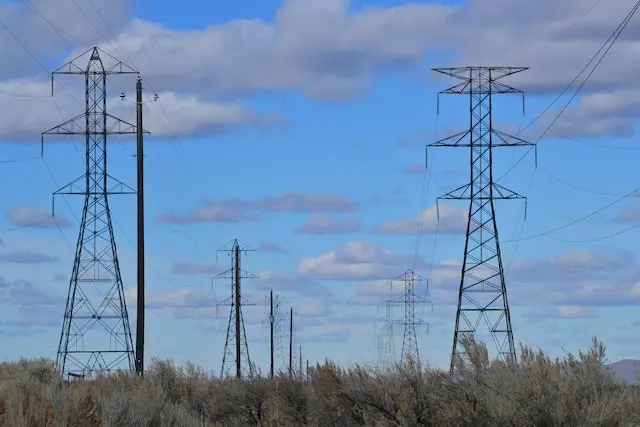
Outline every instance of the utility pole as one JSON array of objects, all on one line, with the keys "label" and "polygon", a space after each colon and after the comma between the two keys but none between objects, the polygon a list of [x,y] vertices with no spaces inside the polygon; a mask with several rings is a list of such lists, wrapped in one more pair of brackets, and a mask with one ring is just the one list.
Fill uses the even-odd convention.
[{"label": "utility pole", "polygon": [[270,378],[273,379],[274,375],[274,322],[275,319],[274,312],[273,289],[270,292],[270,314],[269,318],[270,322]]},{"label": "utility pole", "polygon": [[484,319],[500,359],[516,361],[516,355],[495,213],[494,199],[525,199],[525,197],[496,183],[493,176],[493,148],[535,146],[535,144],[494,129],[492,118],[492,94],[520,94],[524,97],[523,92],[498,81],[508,76],[524,71],[526,67],[461,67],[457,68],[439,68],[433,70],[463,81],[439,93],[446,94],[461,94],[469,96],[470,124],[469,129],[438,141],[429,146],[470,148],[470,182],[438,198],[449,200],[470,200],[464,257],[462,267],[450,370],[450,375],[454,375],[456,360],[465,353],[460,341],[463,336],[475,336],[480,322]]},{"label": "utility pole", "polygon": [[[144,143],[143,118],[143,105],[149,101],[143,101],[142,94],[143,88],[141,75],[138,75],[136,86],[136,115],[137,119],[136,123],[137,135],[136,153],[137,167],[137,316],[136,339],[136,352],[135,365],[137,374],[143,377],[144,369],[145,315],[145,242],[144,231],[145,227],[144,212]],[[156,102],[160,98],[156,93],[151,101]],[[121,93],[120,97],[123,102],[126,97],[125,93]]]},{"label": "utility pole", "polygon": [[230,269],[216,276],[231,279],[231,296],[220,303],[219,305],[226,305],[230,306],[230,313],[221,371],[221,377],[227,369],[227,364],[233,359],[232,344],[233,340],[235,343],[235,375],[238,379],[242,378],[242,358],[244,356],[248,369],[249,375],[253,375],[253,366],[250,359],[242,312],[242,306],[251,305],[247,300],[242,297],[241,288],[241,279],[246,279],[259,278],[255,274],[247,272],[241,268],[241,254],[255,250],[246,246],[241,247],[237,239],[233,243],[230,249],[219,249],[232,255],[232,265]]},{"label": "utility pole", "polygon": [[136,340],[136,372],[142,377],[144,370],[144,344],[145,322],[145,275],[144,220],[144,143],[142,99],[142,81],[141,76],[138,76],[136,87],[137,138],[137,207],[138,211],[137,220],[137,317]]},{"label": "utility pole", "polygon": [[299,371],[301,376],[303,371],[303,369],[302,371],[303,365],[302,348],[301,344],[299,347]]},{"label": "utility pole", "polygon": [[[388,330],[392,335],[391,323],[396,323],[403,326],[403,335],[401,359],[405,361],[412,360],[419,364],[420,360],[417,340],[416,325],[425,325],[428,331],[429,324],[415,316],[415,304],[427,304],[433,306],[432,302],[415,294],[415,283],[424,281],[424,279],[413,271],[409,269],[402,275],[391,281],[392,289],[394,281],[401,281],[404,285],[404,291],[402,295],[396,298],[387,301],[387,318],[390,319],[388,324]],[[404,311],[402,319],[391,319],[391,308],[397,304],[403,307]]]},{"label": "utility pole", "polygon": [[[132,124],[108,114],[106,105],[107,91],[107,76],[140,73],[95,46],[64,65],[52,73],[52,94],[54,75],[82,75],[85,80],[85,112],[41,134],[44,147],[44,135],[83,135],[85,139],[85,173],[54,193],[54,201],[56,195],[84,195],[84,205],[56,361],[57,368],[64,377],[90,378],[99,373],[134,369],[135,359],[132,338],[108,200],[108,195],[121,194],[134,194],[135,190],[109,175],[107,169],[107,135],[138,134],[143,131]],[[102,55],[113,64],[105,66]],[[86,66],[77,65],[81,61],[87,60]]]},{"label": "utility pole", "polygon": [[290,315],[289,336],[289,376],[291,377],[293,374],[293,308],[290,308]]}]

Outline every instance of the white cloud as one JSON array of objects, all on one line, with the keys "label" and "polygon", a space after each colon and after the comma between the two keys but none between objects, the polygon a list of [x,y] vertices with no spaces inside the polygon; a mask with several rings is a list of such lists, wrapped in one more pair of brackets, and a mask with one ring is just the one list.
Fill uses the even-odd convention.
[{"label": "white cloud", "polygon": [[468,210],[460,207],[442,203],[423,210],[415,217],[399,220],[392,220],[380,225],[374,227],[372,231],[377,234],[404,235],[426,234],[430,234],[438,232],[444,234],[456,234],[465,233],[468,219]]},{"label": "white cloud", "polygon": [[[508,83],[527,91],[555,93],[569,81],[613,30],[631,6],[627,1],[613,0],[601,4],[584,17],[590,6],[579,0],[539,0],[534,4],[504,1],[473,0],[461,6],[451,6],[437,3],[407,3],[393,7],[356,9],[349,0],[287,0],[278,10],[273,21],[240,19],[198,30],[173,30],[156,23],[130,18],[129,1],[94,0],[92,5],[83,5],[71,0],[39,0],[31,2],[56,28],[52,28],[38,13],[24,5],[0,5],[0,16],[40,61],[58,60],[70,48],[59,32],[77,48],[67,59],[95,43],[141,71],[150,85],[148,90],[160,90],[162,104],[172,119],[169,127],[150,102],[148,127],[154,134],[164,135],[173,130],[180,134],[215,133],[246,126],[261,127],[282,124],[282,119],[275,113],[261,113],[222,97],[282,90],[299,90],[311,97],[336,100],[358,96],[368,89],[372,77],[381,69],[421,67],[428,53],[445,51],[454,55],[454,64],[495,63],[532,67],[529,71],[513,77]],[[633,116],[617,114],[630,102],[621,89],[640,89],[635,76],[640,62],[632,52],[640,51],[638,34],[629,28],[585,89],[589,93],[576,108],[569,110],[552,132],[582,136],[609,134],[628,135],[635,120]],[[0,97],[8,112],[0,123],[4,138],[37,140],[34,129],[58,122],[59,114],[51,99]],[[17,77],[41,71],[24,50],[8,36],[0,48],[4,59],[4,77]],[[48,95],[48,81],[22,81],[0,83],[0,90],[16,93]],[[65,114],[81,106],[73,104],[74,108],[63,105]],[[450,83],[434,78],[438,85]],[[429,66],[451,66],[431,62]]]},{"label": "white cloud", "polygon": [[268,90],[300,89],[308,95],[333,99],[347,97],[360,92],[371,72],[390,66],[420,64],[429,45],[429,38],[444,30],[445,18],[455,9],[437,4],[406,4],[391,8],[371,8],[356,12],[349,11],[350,2],[346,0],[287,0],[279,9],[273,23],[260,20],[236,20],[202,30],[188,31],[172,30],[154,23],[134,19],[117,40],[103,45],[106,51],[115,50],[135,59],[137,67],[153,81],[153,85],[174,90],[197,88],[206,93],[244,93]]},{"label": "white cloud", "polygon": [[[414,262],[414,256],[397,254],[392,251],[382,248],[372,243],[360,241],[352,241],[333,251],[314,257],[305,258],[298,264],[298,275],[305,277],[318,277],[332,279],[380,279],[396,277]],[[417,261],[424,266],[424,260],[418,256]]]}]

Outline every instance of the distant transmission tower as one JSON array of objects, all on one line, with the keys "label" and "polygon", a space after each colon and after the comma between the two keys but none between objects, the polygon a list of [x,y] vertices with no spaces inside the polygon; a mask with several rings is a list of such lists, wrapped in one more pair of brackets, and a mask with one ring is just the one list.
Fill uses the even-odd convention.
[{"label": "distant transmission tower", "polygon": [[285,335],[284,322],[284,318],[281,309],[280,297],[277,297],[274,303],[274,323],[275,345],[275,354],[274,356],[276,365],[275,368],[275,373],[286,370],[286,360],[284,339]]},{"label": "distant transmission tower", "polygon": [[[250,358],[242,310],[242,306],[251,305],[246,299],[242,297],[241,288],[241,279],[247,279],[258,278],[258,276],[241,269],[241,254],[255,250],[246,246],[241,247],[236,238],[233,243],[230,249],[221,249],[218,251],[227,252],[232,256],[231,268],[217,275],[217,277],[231,279],[231,296],[224,300],[218,305],[230,306],[230,311],[221,371],[221,378],[230,369],[231,364],[235,364],[235,374],[236,378],[242,378],[243,374],[253,375],[254,370]],[[245,368],[243,372],[243,358],[245,364]]]},{"label": "distant transmission tower", "polygon": [[[382,366],[389,366],[392,361],[395,354],[392,313],[392,305],[387,301],[385,305],[385,316],[376,318],[374,322],[374,327],[376,332],[378,356],[378,363]],[[380,322],[383,326],[378,326]]]},{"label": "distant transmission tower", "polygon": [[441,92],[445,94],[468,94],[470,101],[470,129],[441,140],[429,146],[460,147],[469,147],[471,152],[470,161],[470,182],[438,198],[452,200],[470,200],[464,257],[462,268],[450,370],[453,376],[457,358],[462,356],[464,350],[460,344],[460,338],[465,335],[475,335],[481,319],[484,319],[501,358],[508,360],[516,360],[515,348],[494,208],[494,199],[524,199],[524,197],[494,182],[492,148],[497,147],[515,147],[536,145],[517,137],[506,134],[493,128],[492,117],[492,94],[522,94],[522,92],[498,81],[507,76],[526,70],[522,67],[464,67],[460,68],[441,68],[433,70],[463,81]]},{"label": "distant transmission tower", "polygon": [[[107,134],[137,134],[136,125],[126,122],[107,113],[106,100],[106,89],[107,75],[139,73],[95,47],[61,67],[52,74],[52,91],[54,76],[64,74],[85,76],[85,112],[43,133],[43,144],[45,135],[84,135],[86,146],[86,168],[84,174],[53,194],[55,195],[82,195],[85,199],[82,217],[57,356],[57,366],[63,376],[86,378],[100,372],[134,369],[134,351],[108,200],[108,196],[114,194],[135,194],[135,190],[110,176],[107,170]],[[107,67],[103,64],[100,53],[115,63]],[[80,60],[87,61],[86,66],[77,65]]]},{"label": "distant transmission tower", "polygon": [[[402,275],[392,281],[392,287],[394,282],[399,281],[403,282],[404,286],[404,291],[402,295],[388,301],[388,316],[391,317],[391,307],[401,305],[404,310],[404,316],[400,319],[390,319],[389,323],[401,324],[403,327],[403,335],[401,359],[407,361],[411,359],[416,362],[420,362],[416,330],[416,326],[421,325],[425,325],[428,329],[429,324],[421,319],[415,317],[415,304],[432,304],[430,301],[415,294],[415,282],[423,282],[423,278],[409,269]],[[388,333],[392,334],[392,326],[388,325]]]}]

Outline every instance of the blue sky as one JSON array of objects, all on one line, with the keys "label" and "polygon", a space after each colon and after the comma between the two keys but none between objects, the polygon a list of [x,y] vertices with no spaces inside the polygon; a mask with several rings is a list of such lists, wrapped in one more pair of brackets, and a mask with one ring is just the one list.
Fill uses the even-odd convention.
[{"label": "blue sky", "polygon": [[[494,102],[496,128],[515,133],[544,109],[596,51],[632,5],[621,0],[605,8],[571,0],[561,7],[544,0],[533,16],[526,5],[489,6],[486,0],[441,3],[390,1],[234,1],[223,5],[197,0],[178,7],[170,2],[96,0],[80,9],[71,1],[32,1],[33,9],[19,3],[0,2],[4,62],[0,69],[0,101],[8,112],[0,121],[0,176],[5,184],[0,255],[2,273],[0,332],[5,338],[3,358],[55,357],[83,201],[78,197],[56,200],[57,227],[52,221],[15,229],[50,215],[52,192],[83,173],[82,140],[48,138],[40,159],[40,132],[83,111],[82,78],[58,78],[53,102],[44,68],[50,71],[95,44],[142,72],[149,101],[157,91],[161,99],[145,104],[147,189],[147,357],[190,361],[219,372],[228,312],[215,304],[228,296],[228,283],[210,278],[229,261],[215,252],[235,238],[258,250],[244,258],[243,267],[262,278],[246,282],[245,294],[255,304],[245,310],[251,358],[266,371],[268,365],[266,296],[271,288],[279,295],[283,316],[292,305],[296,313],[296,339],[310,363],[328,358],[344,364],[378,362],[374,318],[383,314],[383,302],[399,292],[389,290],[390,279],[413,267],[429,281],[434,310],[417,310],[431,328],[417,332],[422,358],[433,366],[448,368],[464,234],[436,231],[434,208],[436,197],[468,181],[468,151],[462,148],[430,149],[428,174],[424,169],[425,145],[468,126],[468,97],[442,96],[438,116],[435,95],[455,82],[435,76],[430,67],[497,64],[532,67],[508,83],[527,91],[524,118],[520,98],[506,95]],[[604,340],[611,360],[640,356],[640,348],[630,338],[640,319],[636,313],[640,276],[633,243],[636,230],[602,239],[634,225],[640,218],[637,201],[630,197],[557,232],[547,233],[610,204],[636,187],[637,148],[634,143],[637,82],[633,81],[636,63],[623,53],[638,46],[638,36],[630,31],[613,49],[580,96],[539,144],[537,169],[532,151],[499,183],[528,196],[527,222],[523,222],[523,204],[517,200],[496,203],[515,339],[557,355],[589,346],[592,334]],[[115,196],[110,199],[122,272],[135,331],[135,196]],[[130,138],[110,138],[109,174],[135,185],[135,146]],[[133,105],[117,100],[121,91],[133,99],[134,78],[116,77],[109,81],[110,112],[133,122]],[[495,176],[502,176],[527,150],[505,147],[496,154]],[[466,201],[443,212],[447,227],[459,230],[464,224]],[[566,96],[524,135],[534,140],[567,100]],[[404,221],[392,235],[374,231],[390,221]],[[424,208],[425,233],[416,239],[415,219]],[[396,330],[396,351],[399,358],[401,331]],[[495,22],[490,30],[480,31],[488,18]]]}]

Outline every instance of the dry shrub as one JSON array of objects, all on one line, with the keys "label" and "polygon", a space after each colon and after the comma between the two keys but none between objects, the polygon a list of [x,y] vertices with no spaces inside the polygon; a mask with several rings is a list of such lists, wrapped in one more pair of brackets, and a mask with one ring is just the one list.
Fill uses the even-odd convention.
[{"label": "dry shrub", "polygon": [[244,380],[218,379],[193,365],[178,366],[171,361],[154,361],[143,378],[128,374],[103,375],[92,381],[65,382],[57,373],[52,363],[45,360],[27,361],[0,364],[0,427],[116,427],[140,426],[144,427],[285,426],[347,427],[351,426],[402,427],[435,426],[441,427],[562,426],[640,426],[640,392],[638,387],[616,383],[611,373],[604,369],[605,347],[595,339],[589,350],[554,360],[528,347],[522,347],[518,363],[490,361],[484,346],[467,337],[463,342],[466,356],[457,362],[458,375],[452,379],[447,373],[422,367],[413,361],[399,363],[387,368],[360,366],[344,369],[328,361],[311,368],[307,375],[278,375],[272,380],[257,374]]}]

